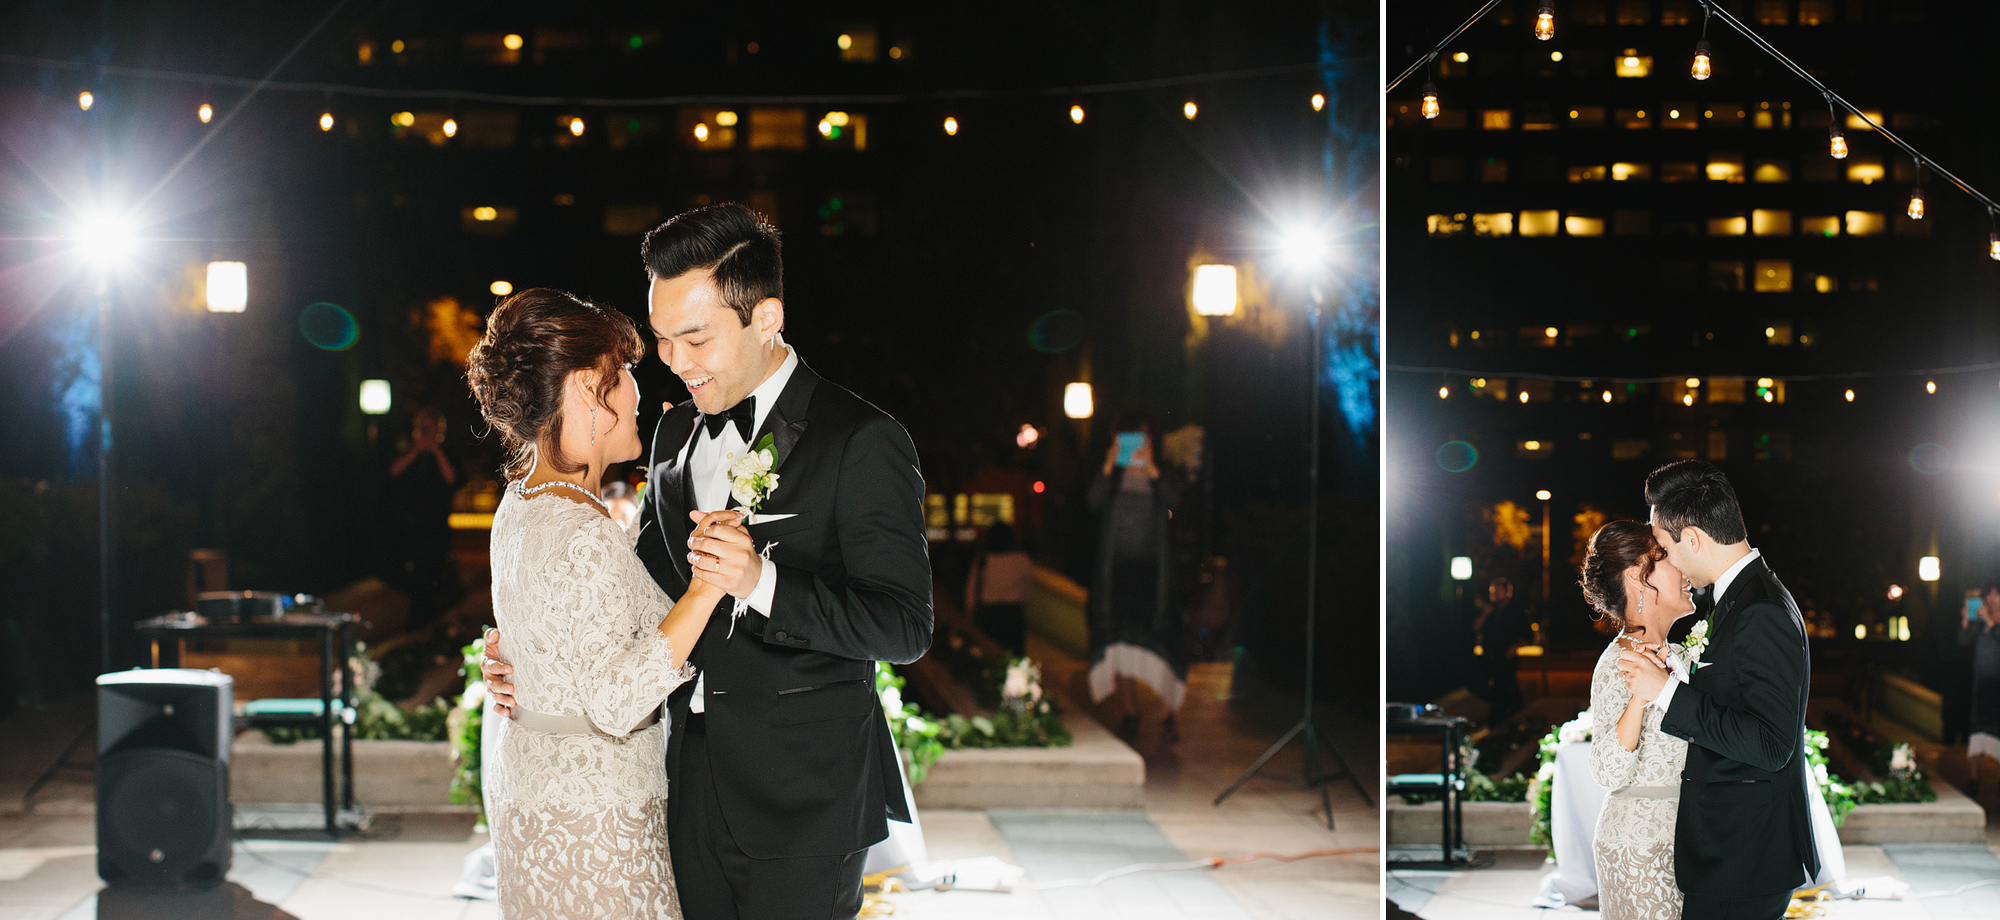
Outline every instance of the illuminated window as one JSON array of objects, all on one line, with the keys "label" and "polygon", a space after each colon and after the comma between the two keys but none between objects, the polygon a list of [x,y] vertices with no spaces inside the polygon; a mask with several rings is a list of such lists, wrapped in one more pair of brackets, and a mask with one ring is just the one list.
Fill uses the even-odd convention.
[{"label": "illuminated window", "polygon": [[1621,25],[1646,25],[1649,19],[1651,0],[1618,0],[1616,8],[1616,24]]},{"label": "illuminated window", "polygon": [[1792,263],[1788,260],[1759,260],[1754,263],[1754,291],[1764,293],[1792,291]]},{"label": "illuminated window", "polygon": [[1505,182],[1509,179],[1509,166],[1507,160],[1498,158],[1488,158],[1481,163],[1481,181],[1490,183]]},{"label": "illuminated window", "polygon": [[1845,126],[1848,131],[1870,131],[1875,130],[1870,123],[1883,124],[1883,111],[1879,109],[1861,109],[1859,114],[1849,111],[1845,116]]},{"label": "illuminated window", "polygon": [[1751,234],[1758,236],[1789,236],[1792,231],[1792,213],[1788,210],[1756,209],[1751,212]]},{"label": "illuminated window", "polygon": [[1513,235],[1514,229],[1514,215],[1508,211],[1498,213],[1477,213],[1472,216],[1473,233],[1477,237],[1500,237]]},{"label": "illuminated window", "polygon": [[1614,59],[1614,72],[1617,77],[1640,78],[1649,76],[1653,63],[1653,58],[1649,55],[1644,56],[1638,55],[1635,49],[1627,49]]},{"label": "illuminated window", "polygon": [[1665,25],[1688,25],[1692,23],[1697,9],[1695,0],[1663,0],[1658,24]]},{"label": "illuminated window", "polygon": [[1747,231],[1747,222],[1744,216],[1740,215],[1711,218],[1706,223],[1708,236],[1744,236]]},{"label": "illuminated window", "polygon": [[1647,129],[1652,127],[1649,110],[1621,108],[1614,111],[1614,123],[1627,129]]},{"label": "illuminated window", "polygon": [[1430,181],[1435,182],[1457,182],[1465,180],[1467,173],[1466,159],[1462,157],[1432,157],[1430,163]]},{"label": "illuminated window", "polygon": [[1531,109],[1524,112],[1521,122],[1520,129],[1526,131],[1532,131],[1555,130],[1558,126],[1558,119],[1553,111],[1545,109],[1537,110]]},{"label": "illuminated window", "polygon": [[879,41],[877,29],[872,25],[850,25],[836,38],[836,46],[839,50],[841,61],[868,63],[877,61]]},{"label": "illuminated window", "polygon": [[467,111],[457,116],[457,130],[453,140],[455,144],[470,147],[499,149],[513,146],[518,132],[519,112],[512,110],[500,110],[487,109]]},{"label": "illuminated window", "polygon": [[[657,143],[667,129],[660,116],[652,112],[636,113],[613,113],[604,119],[607,146],[615,151]],[[699,146],[727,147],[733,144],[733,131],[718,127],[711,117],[707,122],[712,130],[707,141],[694,141]],[[558,140],[566,133],[574,138],[582,136],[575,133],[569,118],[562,118]],[[691,127],[686,137],[693,140]],[[728,132],[727,141],[722,138],[723,132]]]},{"label": "illuminated window", "polygon": [[1852,210],[1845,213],[1845,233],[1850,236],[1876,236],[1885,233],[1887,222],[1883,212],[1873,212]]},{"label": "illuminated window", "polygon": [[1700,164],[1689,162],[1669,162],[1661,164],[1660,179],[1664,182],[1685,182],[1698,180],[1702,174]]},{"label": "illuminated window", "polygon": [[749,128],[749,149],[754,150],[805,150],[807,143],[808,121],[804,108],[751,108],[748,114]]},{"label": "illuminated window", "polygon": [[593,54],[590,31],[582,29],[537,28],[533,34],[531,46],[532,63],[570,63],[582,61]]},{"label": "illuminated window", "polygon": [[1846,172],[1848,181],[1869,185],[1886,177],[1886,172],[1881,157],[1874,155],[1856,155],[1849,158]]},{"label": "illuminated window", "polygon": [[1790,160],[1760,159],[1755,161],[1752,171],[1752,177],[1755,182],[1762,183],[1782,183],[1790,181]]},{"label": "illuminated window", "polygon": [[1605,220],[1600,216],[1591,216],[1573,213],[1564,217],[1564,229],[1566,234],[1573,237],[1596,237],[1603,236],[1605,232]]},{"label": "illuminated window", "polygon": [[1616,460],[1636,460],[1645,458],[1651,449],[1649,440],[1641,438],[1615,439],[1612,446],[1612,457]]},{"label": "illuminated window", "polygon": [[1446,108],[1434,119],[1430,120],[1430,125],[1433,130],[1450,130],[1463,129],[1467,128],[1468,118],[1466,110]]},{"label": "illuminated window", "polygon": [[1011,526],[1014,522],[1014,495],[1007,493],[970,493],[969,512],[970,523],[974,526],[989,527],[996,523],[1006,523]]},{"label": "illuminated window", "polygon": [[1608,171],[1606,166],[1600,165],[1592,166],[1572,166],[1567,169],[1567,180],[1572,183],[1593,182],[1603,182],[1607,177]]},{"label": "illuminated window", "polygon": [[492,236],[505,235],[512,232],[518,220],[518,208],[510,206],[502,206],[480,205],[461,209],[461,227],[465,232],[479,235]]},{"label": "illuminated window", "polygon": [[1739,292],[1744,290],[1746,269],[1744,263],[1739,261],[1713,261],[1708,264],[1708,286],[1710,290],[1729,292]]},{"label": "illuminated window", "polygon": [[615,236],[636,236],[654,229],[663,219],[661,206],[655,204],[622,204],[606,206],[603,227],[605,234]]},{"label": "illuminated window", "polygon": [[1672,130],[1695,130],[1700,124],[1701,109],[1694,102],[1670,102],[1665,105],[1661,124],[1662,128]]},{"label": "illuminated window", "polygon": [[866,149],[868,132],[868,120],[865,114],[835,111],[825,113],[816,124],[820,147],[862,151]]},{"label": "illuminated window", "polygon": [[1482,110],[1481,117],[1482,128],[1486,130],[1508,130],[1511,126],[1511,111],[1504,109]]},{"label": "illuminated window", "polygon": [[1936,221],[1910,218],[1906,213],[1897,213],[1894,217],[1894,234],[1898,236],[1926,237],[1931,235],[1931,229]]},{"label": "illuminated window", "polygon": [[1712,403],[1741,403],[1745,401],[1746,379],[1741,377],[1714,377],[1706,380],[1702,389],[1705,393],[1705,401]]},{"label": "illuminated window", "polygon": [[1797,16],[1797,23],[1801,25],[1815,25],[1831,24],[1834,20],[1834,0],[1799,0]]},{"label": "illuminated window", "polygon": [[699,150],[727,150],[736,147],[742,117],[735,110],[706,107],[683,107],[676,113],[676,134],[682,143]]},{"label": "illuminated window", "polygon": [[1465,214],[1432,214],[1427,216],[1427,232],[1430,237],[1451,237],[1461,235],[1464,230]]},{"label": "illuminated window", "polygon": [[1741,183],[1745,181],[1744,160],[1742,154],[1732,153],[1717,153],[1711,155],[1706,166],[1706,176],[1711,181],[1734,183]]},{"label": "illuminated window", "polygon": [[1602,25],[1607,23],[1606,9],[1604,0],[1573,0],[1569,5],[1570,18],[1579,24],[1592,25]]},{"label": "illuminated window", "polygon": [[1554,440],[1541,440],[1531,439],[1517,442],[1517,455],[1524,459],[1547,459],[1553,455]]},{"label": "illuminated window", "polygon": [[1808,216],[1800,219],[1801,234],[1808,236],[1835,237],[1840,234],[1841,226],[1841,220],[1839,216]]},{"label": "illuminated window", "polygon": [[1753,14],[1757,23],[1761,25],[1789,25],[1789,12],[1790,0],[1756,0]]},{"label": "illuminated window", "polygon": [[1649,181],[1654,177],[1651,163],[1612,163],[1610,170],[1610,178],[1614,181]]},{"label": "illuminated window", "polygon": [[1559,224],[1557,210],[1525,210],[1520,213],[1519,232],[1521,236],[1556,236]]},{"label": "illuminated window", "polygon": [[1805,277],[1804,286],[1817,293],[1832,293],[1838,291],[1840,286],[1838,277],[1815,273],[1806,273]]},{"label": "illuminated window", "polygon": [[1723,461],[1727,459],[1727,447],[1728,439],[1726,430],[1713,429],[1706,432],[1706,446],[1707,450],[1706,459],[1713,461]]},{"label": "illuminated window", "polygon": [[479,63],[509,65],[521,63],[522,56],[520,36],[500,33],[476,33],[463,36],[463,49],[468,59]]},{"label": "illuminated window", "polygon": [[1650,212],[1643,210],[1618,210],[1613,212],[1613,234],[1617,236],[1643,236],[1650,233]]},{"label": "illuminated window", "polygon": [[1567,111],[1568,123],[1570,127],[1582,129],[1595,129],[1604,127],[1607,112],[1603,106],[1578,106]]},{"label": "illuminated window", "polygon": [[[1789,321],[1774,321],[1764,329],[1767,344],[1778,346],[1786,346],[1792,343],[1792,328]],[[1766,379],[1759,381],[1760,386],[1772,386],[1771,380]]]},{"label": "illuminated window", "polygon": [[1465,52],[1459,52],[1455,54],[1441,56],[1436,59],[1437,76],[1442,77],[1461,77],[1470,75],[1470,54]]}]

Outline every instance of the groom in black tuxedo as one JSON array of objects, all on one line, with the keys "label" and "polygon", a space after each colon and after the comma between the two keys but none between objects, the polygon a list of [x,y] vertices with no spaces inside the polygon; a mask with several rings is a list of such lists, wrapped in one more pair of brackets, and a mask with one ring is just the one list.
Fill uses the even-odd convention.
[{"label": "groom in black tuxedo", "polygon": [[1774,920],[1783,916],[1793,890],[1812,884],[1820,866],[1813,840],[1803,737],[1810,668],[1804,621],[1790,594],[1748,542],[1738,501],[1724,474],[1708,463],[1688,459],[1655,470],[1645,484],[1655,537],[1671,562],[1696,587],[1714,585],[1708,644],[1688,682],[1673,678],[1651,653],[1621,652],[1619,667],[1637,697],[1663,709],[1662,731],[1690,742],[1682,777],[1675,843],[1677,884],[1685,896],[1683,916],[1708,920]]},{"label": "groom in black tuxedo", "polygon": [[[780,335],[785,321],[778,233],[746,207],[727,203],[679,214],[648,234],[642,249],[651,281],[649,321],[662,359],[687,386],[692,399],[668,409],[655,430],[637,552],[666,594],[678,598],[696,576],[729,591],[688,658],[700,676],[668,697],[669,843],[679,898],[687,920],[855,917],[862,904],[862,871],[868,847],[886,838],[888,818],[910,821],[897,756],[874,685],[875,661],[910,663],[929,650],[932,634],[931,579],[922,509],[925,489],[911,437],[889,415],[811,371]],[[767,438],[778,483],[765,497],[740,488],[734,467]]]}]

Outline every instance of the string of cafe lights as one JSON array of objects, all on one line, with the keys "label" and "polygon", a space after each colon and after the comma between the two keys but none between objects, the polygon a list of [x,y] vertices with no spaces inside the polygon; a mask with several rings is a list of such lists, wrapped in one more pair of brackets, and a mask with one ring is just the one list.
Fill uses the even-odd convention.
[{"label": "string of cafe lights", "polygon": [[[1489,379],[1531,380],[1586,385],[1681,385],[1690,391],[1682,396],[1683,405],[1693,406],[1693,392],[1701,387],[1702,380],[1754,380],[1761,399],[1766,402],[1777,402],[1776,388],[1779,384],[1833,382],[1891,379],[1924,379],[1926,395],[1935,395],[1939,392],[1938,378],[2000,372],[2000,361],[1974,364],[1929,368],[1871,371],[1853,371],[1759,376],[1719,374],[1700,376],[1681,374],[1646,376],[1609,375],[1594,376],[1554,374],[1535,372],[1495,372],[1440,366],[1386,365],[1389,372],[1445,378],[1462,378],[1471,381],[1474,389],[1483,388]],[[1843,388],[1842,397],[1845,402],[1856,402],[1857,390],[1851,385]],[[1441,385],[1437,394],[1440,399],[1449,398],[1450,385]],[[1602,398],[1607,403],[1616,399],[1607,388]],[[1518,400],[1524,404],[1531,401],[1526,393],[1521,393]]]},{"label": "string of cafe lights", "polygon": [[[1987,255],[2000,262],[2000,203],[1960,178],[1838,94],[1714,0],[1697,0],[1703,11],[1702,29],[1690,67],[1690,77],[1701,82],[1712,77],[1714,53],[1706,35],[1710,18],[1717,19],[1807,83],[1823,97],[1829,108],[1829,156],[1845,160],[1851,148],[1840,126],[1839,112],[1844,110],[1912,159],[1918,175],[1905,208],[1910,219],[1920,220],[1928,216],[1923,177],[1927,170],[1984,206],[1991,225]],[[1499,5],[1501,0],[1490,0],[1385,86],[1386,95],[1422,68],[1426,71],[1451,42]],[[1534,26],[1534,38],[1544,41],[1554,38],[1555,20],[1552,0],[1540,0]],[[1442,112],[1436,85],[1428,80],[1422,85],[1420,109],[1423,118],[1434,119]]]},{"label": "string of cafe lights", "polygon": [[[448,88],[394,89],[328,82],[263,81],[218,75],[156,69],[88,64],[0,52],[0,63],[85,72],[101,76],[243,88],[255,91],[317,94],[329,99],[335,96],[542,108],[639,109],[687,106],[736,107],[792,105],[877,106],[917,103],[952,103],[1005,98],[1069,97],[1068,119],[1079,126],[1088,118],[1083,98],[1226,82],[1317,71],[1321,65],[1310,62],[1108,83],[991,90],[968,89],[886,94],[688,94],[636,97],[540,96],[501,94]],[[817,128],[822,135],[837,136],[845,113],[830,112]],[[946,135],[956,136],[964,124],[956,112],[948,112],[940,125]],[[316,118],[321,131],[331,131],[337,122],[330,102]],[[1179,109],[1185,120],[1196,120],[1202,109],[1196,98],[1187,98]],[[572,115],[562,120],[572,135],[581,137],[588,128],[583,118]],[[100,100],[91,88],[78,94],[78,107],[87,112]],[[1325,110],[1326,90],[1315,90],[1307,100],[1314,112]],[[204,100],[195,114],[205,124],[215,115],[213,104]],[[390,117],[397,127],[410,127],[415,117],[400,111]],[[457,119],[447,118],[439,129],[448,138],[457,135]],[[704,122],[694,127],[696,141],[706,141],[711,128]],[[512,34],[506,47],[518,49]]]}]

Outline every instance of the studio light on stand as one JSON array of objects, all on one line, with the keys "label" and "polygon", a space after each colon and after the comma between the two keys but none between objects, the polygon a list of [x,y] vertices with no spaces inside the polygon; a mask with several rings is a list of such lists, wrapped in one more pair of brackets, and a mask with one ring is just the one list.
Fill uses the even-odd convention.
[{"label": "studio light on stand", "polygon": [[[1318,560],[1319,426],[1321,395],[1321,321],[1324,304],[1327,238],[1319,226],[1288,227],[1281,238],[1279,254],[1286,268],[1307,283],[1309,292],[1307,321],[1311,389],[1307,478],[1307,517],[1303,705],[1301,719],[1245,769],[1234,782],[1212,801],[1217,806],[1261,771],[1266,764],[1297,737],[1302,745],[1303,761],[1299,777],[1271,777],[1306,789],[1318,787],[1330,831],[1335,826],[1329,788],[1333,780],[1345,776],[1368,805],[1373,806],[1372,797],[1330,741],[1320,736],[1312,717],[1315,698],[1316,602]],[[1337,769],[1321,773],[1321,749]]]}]

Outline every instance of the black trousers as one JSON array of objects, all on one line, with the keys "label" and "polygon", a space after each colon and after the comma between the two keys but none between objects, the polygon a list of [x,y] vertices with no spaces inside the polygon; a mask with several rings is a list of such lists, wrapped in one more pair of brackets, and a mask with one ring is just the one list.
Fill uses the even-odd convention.
[{"label": "black trousers", "polygon": [[1790,901],[1791,891],[1780,894],[1745,898],[1707,898],[1690,894],[1685,896],[1682,915],[1689,920],[1782,920]]},{"label": "black trousers", "polygon": [[853,920],[861,907],[863,871],[867,850],[841,856],[756,859],[742,852],[734,840],[717,801],[706,736],[693,718],[682,739],[680,778],[669,793],[679,800],[676,818],[669,829],[670,853],[685,920],[793,920],[797,918]]}]

